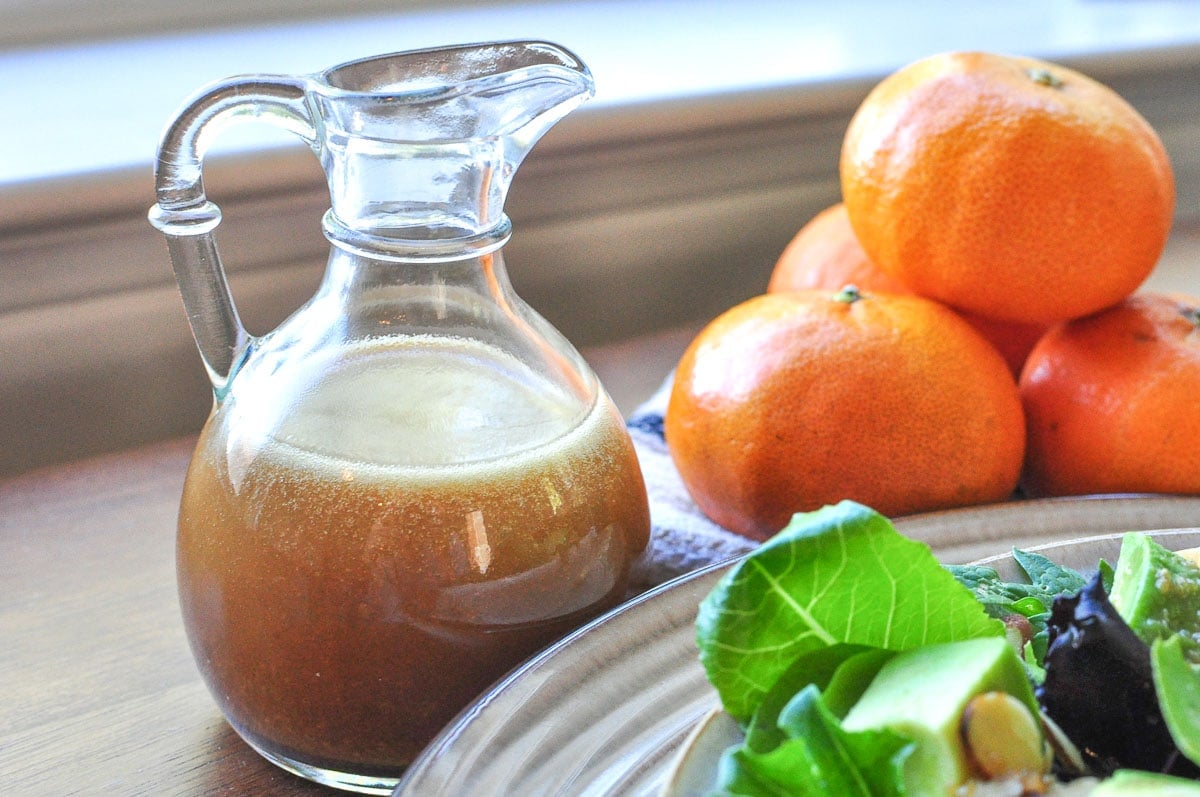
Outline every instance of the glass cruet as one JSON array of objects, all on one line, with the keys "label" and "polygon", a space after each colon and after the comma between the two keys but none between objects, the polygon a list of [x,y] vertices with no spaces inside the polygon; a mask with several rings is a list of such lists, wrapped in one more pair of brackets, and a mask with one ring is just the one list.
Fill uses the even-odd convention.
[{"label": "glass cruet", "polygon": [[[190,100],[169,125],[161,141],[151,222],[166,235],[181,294],[216,399],[189,466],[179,511],[177,574],[184,623],[197,665],[230,724],[268,760],[310,779],[351,790],[387,794],[413,756],[470,700],[527,656],[622,599],[631,563],[647,544],[649,520],[644,482],[621,417],[585,361],[559,333],[512,291],[501,255],[511,229],[502,207],[515,170],[543,132],[592,93],[591,74],[574,55],[549,43],[514,42],[440,48],[363,59],[304,77],[250,76],[221,81]],[[212,236],[221,215],[203,192],[201,163],[206,143],[228,122],[247,118],[276,123],[309,141],[326,171],[332,203],[322,227],[332,245],[324,280],[314,296],[273,332],[252,337],[240,322]]]}]

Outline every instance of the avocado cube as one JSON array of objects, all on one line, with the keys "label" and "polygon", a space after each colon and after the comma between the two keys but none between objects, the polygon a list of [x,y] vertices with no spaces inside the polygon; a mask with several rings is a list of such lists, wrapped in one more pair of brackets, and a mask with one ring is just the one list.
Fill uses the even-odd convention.
[{"label": "avocado cube", "polygon": [[1148,646],[1156,640],[1180,635],[1184,653],[1192,663],[1200,663],[1200,566],[1168,550],[1145,534],[1132,532],[1124,535],[1109,599],[1123,619]]},{"label": "avocado cube", "polygon": [[923,647],[903,652],[887,662],[842,723],[847,731],[890,729],[914,741],[916,747],[904,764],[904,780],[909,797],[943,797],[970,776],[969,756],[962,741],[960,727],[967,704],[974,696],[991,691],[1007,692],[1025,705],[1036,718],[1038,709],[1029,680],[1014,648],[1002,637],[989,637]]}]

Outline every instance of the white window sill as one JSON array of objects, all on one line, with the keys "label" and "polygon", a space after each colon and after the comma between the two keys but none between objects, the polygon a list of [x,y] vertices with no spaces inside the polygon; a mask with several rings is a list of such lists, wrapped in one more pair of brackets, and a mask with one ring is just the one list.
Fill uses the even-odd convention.
[{"label": "white window sill", "polygon": [[[919,56],[947,49],[984,49],[1068,60],[1200,44],[1200,14],[1191,0],[1013,0],[1003,3],[966,3],[942,0],[911,5],[890,0],[721,2],[714,0],[559,0],[317,21],[0,53],[0,106],[9,110],[0,132],[0,185],[123,168],[150,166],[160,130],[188,94],[210,81],[245,72],[307,73],[365,55],[457,42],[526,38],[549,39],[574,50],[593,69],[599,90],[584,114],[632,104],[785,88],[879,76]],[[221,150],[233,153],[276,143],[282,139],[261,129],[247,128],[222,138]]]},{"label": "white window sill", "polygon": [[[803,221],[837,198],[836,158],[841,135],[860,98],[881,75],[912,59],[949,48],[1021,52],[1075,65],[1123,92],[1159,128],[1176,164],[1181,212],[1193,252],[1200,233],[1200,16],[1191,0],[1018,0],[995,4],[936,1],[916,6],[875,0],[844,3],[639,0],[620,2],[549,0],[514,6],[437,11],[0,53],[0,102],[8,112],[0,136],[0,357],[0,473],[197,430],[211,401],[160,237],[144,219],[153,198],[152,167],[159,132],[189,93],[213,80],[245,72],[308,73],[363,55],[472,40],[530,38],[553,40],[575,51],[596,75],[598,96],[554,129],[517,175],[508,205],[516,232],[507,252],[515,288],[605,369],[635,387],[619,397],[626,410],[660,379],[672,357],[663,354],[699,322],[763,289],[777,254]],[[207,187],[226,215],[218,235],[243,317],[252,331],[265,332],[312,293],[328,250],[318,225],[328,199],[314,155],[268,127],[245,125],[222,136],[208,166]],[[1196,283],[1194,257],[1170,257],[1172,286]],[[659,343],[628,349],[622,341],[642,335]]]}]

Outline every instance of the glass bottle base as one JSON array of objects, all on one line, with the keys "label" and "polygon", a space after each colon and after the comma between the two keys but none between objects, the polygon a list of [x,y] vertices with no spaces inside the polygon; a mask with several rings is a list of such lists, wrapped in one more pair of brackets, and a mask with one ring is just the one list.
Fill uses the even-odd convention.
[{"label": "glass bottle base", "polygon": [[248,745],[264,758],[279,767],[298,776],[320,784],[344,791],[376,795],[391,795],[400,780],[400,776],[363,775],[335,770],[305,763],[265,749],[243,736]]}]

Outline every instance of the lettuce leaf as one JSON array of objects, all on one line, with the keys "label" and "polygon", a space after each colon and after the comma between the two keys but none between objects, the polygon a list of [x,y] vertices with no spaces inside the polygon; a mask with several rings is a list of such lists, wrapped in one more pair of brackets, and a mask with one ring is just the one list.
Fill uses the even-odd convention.
[{"label": "lettuce leaf", "polygon": [[1087,581],[1079,572],[1058,564],[1041,554],[1013,548],[1013,558],[1028,577],[1035,591],[1035,597],[1048,598],[1044,602],[1049,606],[1056,595],[1076,593],[1086,585]]},{"label": "lettuce leaf", "polygon": [[782,743],[786,737],[779,723],[780,714],[791,700],[807,686],[814,686],[822,692],[822,699],[831,712],[841,720],[866,689],[872,679],[894,653],[864,646],[839,644],[826,648],[817,649],[801,657],[782,675],[764,695],[745,730],[747,747],[754,752],[765,753]]},{"label": "lettuce leaf", "polygon": [[745,728],[746,737],[745,744],[750,750],[760,753],[768,752],[783,742],[786,737],[779,725],[779,715],[790,701],[807,686],[812,685],[824,692],[831,683],[837,673],[847,661],[864,654],[872,653],[876,649],[863,646],[840,644],[817,649],[802,656],[777,679],[770,689],[765,692],[751,719]]},{"label": "lettuce leaf", "polygon": [[988,616],[976,598],[935,559],[927,545],[903,537],[884,516],[856,502],[846,501],[809,513],[797,514],[788,526],[728,571],[700,605],[697,621],[697,641],[702,663],[727,712],[745,725],[769,689],[801,657],[815,650],[843,643],[899,651],[942,642],[1004,634],[1004,623]]},{"label": "lettuce leaf", "polygon": [[723,756],[718,767],[716,795],[820,797],[900,797],[904,794],[903,763],[914,747],[912,742],[897,734],[886,731],[847,732],[824,703],[817,686],[808,686],[793,698],[779,715],[780,726],[786,737],[779,745],[766,752],[755,752],[747,746],[731,748]]},{"label": "lettuce leaf", "polygon": [[1077,571],[1057,564],[1044,555],[1014,548],[1012,556],[1027,578],[1028,582],[1005,582],[995,569],[984,565],[951,565],[946,567],[957,580],[973,592],[990,616],[1002,619],[1013,614],[1019,614],[1028,620],[1032,636],[1026,651],[1026,659],[1032,676],[1039,681],[1048,642],[1047,624],[1054,599],[1058,596],[1076,594],[1086,585],[1086,579]]},{"label": "lettuce leaf", "polygon": [[1005,582],[995,569],[984,565],[950,565],[946,568],[965,586],[973,592],[980,603],[987,607],[992,616],[1001,617],[1013,611],[1029,617],[1050,609],[1056,596],[1067,594],[1076,594],[1085,586],[1086,580],[1079,572],[1056,564],[1041,554],[1014,549],[1013,557],[1028,578],[1029,582]]}]

